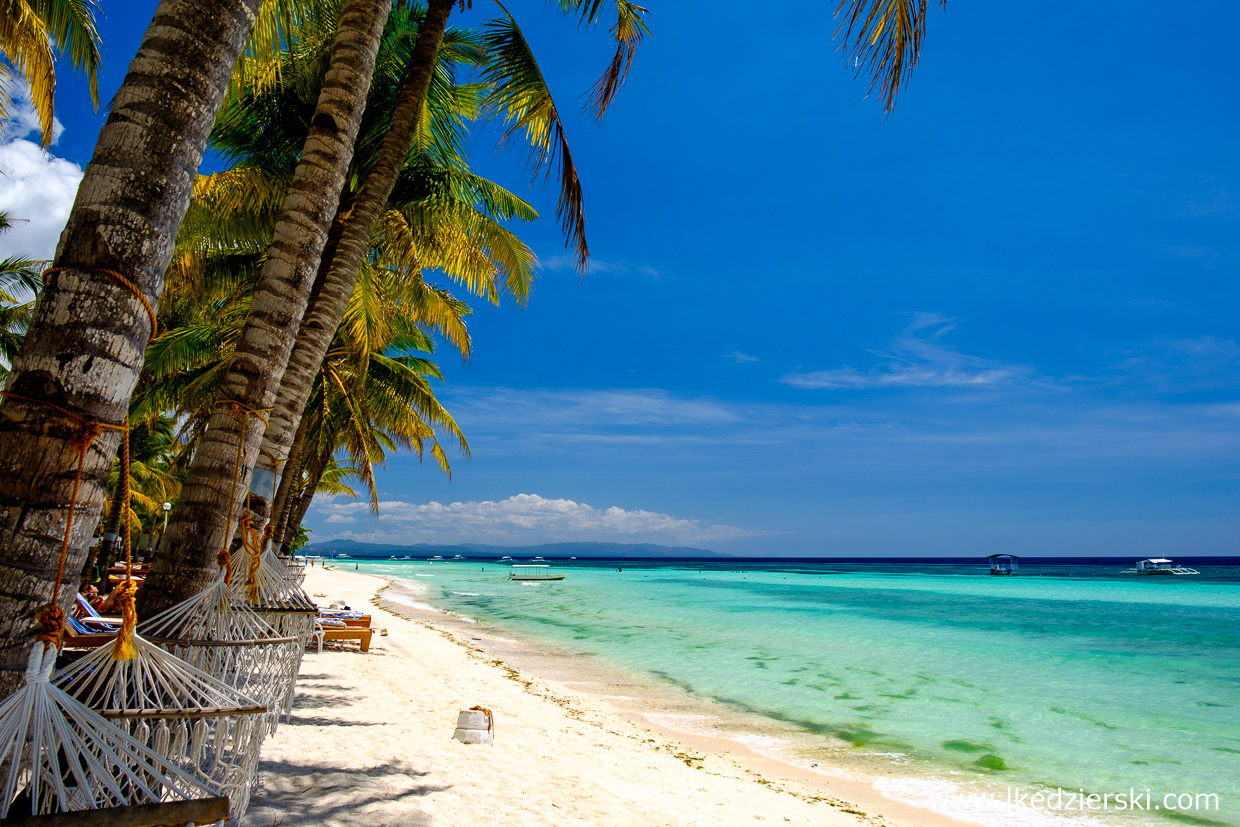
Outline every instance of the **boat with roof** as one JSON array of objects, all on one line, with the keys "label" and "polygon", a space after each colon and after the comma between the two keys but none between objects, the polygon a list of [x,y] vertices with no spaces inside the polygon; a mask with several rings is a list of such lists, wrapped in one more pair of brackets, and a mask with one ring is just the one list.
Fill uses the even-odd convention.
[{"label": "boat with roof", "polygon": [[551,567],[545,564],[541,565],[519,565],[513,565],[508,579],[514,581],[556,581],[565,579],[565,575],[552,572]]},{"label": "boat with roof", "polygon": [[1136,562],[1133,568],[1124,570],[1121,574],[1152,575],[1200,575],[1199,571],[1188,567],[1177,565],[1169,558],[1147,558]]}]

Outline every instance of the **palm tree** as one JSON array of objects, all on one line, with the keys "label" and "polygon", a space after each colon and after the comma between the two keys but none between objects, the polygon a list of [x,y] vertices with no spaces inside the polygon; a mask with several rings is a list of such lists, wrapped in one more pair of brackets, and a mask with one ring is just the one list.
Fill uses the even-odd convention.
[{"label": "palm tree", "polygon": [[[32,104],[39,115],[43,146],[49,146],[53,138],[53,101],[56,82],[55,73],[56,50],[66,54],[74,67],[87,75],[93,105],[98,106],[97,76],[100,61],[99,40],[94,19],[100,8],[95,0],[8,0],[0,12],[0,88],[9,89],[28,87]],[[10,115],[7,97],[0,94],[0,120]]]},{"label": "palm tree", "polygon": [[[432,350],[432,341],[398,314],[389,329],[393,334],[379,351],[360,352],[354,331],[343,325],[317,378],[283,477],[290,499],[280,513],[276,544],[291,543],[324,474],[336,464],[341,451],[349,458],[354,475],[368,487],[372,511],[378,513],[379,506],[374,467],[383,463],[388,453],[401,448],[412,449],[420,459],[428,448],[442,470],[451,475],[447,457],[435,430],[441,430],[455,438],[461,451],[468,456],[468,445],[456,424],[433,395],[428,379],[442,379],[436,366],[420,354]],[[351,303],[350,316],[363,314],[357,293]],[[366,336],[367,346],[373,348],[378,343]]]}]

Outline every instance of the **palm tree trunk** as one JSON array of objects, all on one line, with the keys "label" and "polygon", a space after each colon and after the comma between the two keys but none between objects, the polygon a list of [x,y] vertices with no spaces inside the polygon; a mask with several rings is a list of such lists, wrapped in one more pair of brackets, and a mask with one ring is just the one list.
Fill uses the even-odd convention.
[{"label": "palm tree trunk", "polygon": [[303,320],[279,390],[262,447],[260,463],[271,463],[270,457],[283,457],[291,446],[317,375],[345,312],[362,262],[369,249],[374,228],[387,203],[406,158],[420,122],[447,22],[456,0],[431,0],[413,52],[401,95],[375,164],[357,198],[318,299]]},{"label": "palm tree trunk", "polygon": [[307,420],[303,414],[283,469],[276,495],[271,510],[271,523],[273,527],[273,546],[283,552],[283,547],[288,541],[286,534],[289,502],[294,493],[295,482],[300,478],[307,435]]},{"label": "palm tree trunk", "polygon": [[288,518],[285,528],[285,543],[290,546],[294,542],[297,533],[311,504],[318,486],[326,470],[327,463],[320,463],[311,470],[308,478],[298,497],[291,503],[288,512]]},{"label": "palm tree trunk", "polygon": [[[78,572],[98,520],[130,395],[137,380],[167,266],[214,117],[261,0],[162,0],[113,104],[77,193],[75,203],[23,346],[14,363],[0,417],[0,583],[0,698],[19,685],[35,630],[32,614],[52,596],[63,541],[69,534],[65,571]],[[72,602],[72,587],[60,596],[63,609]],[[110,427],[95,435],[94,422]]]},{"label": "palm tree trunk", "polygon": [[[281,474],[287,474],[288,457],[280,453],[273,453],[278,447],[267,443],[266,435],[257,460],[246,506],[251,511],[253,525],[274,524],[274,512],[279,496],[279,490],[283,485]],[[352,211],[353,202],[347,190],[342,195],[330,228],[307,304],[305,318],[310,317],[315,311],[347,222],[346,214]],[[273,483],[277,484],[276,491],[272,493]],[[292,450],[289,446],[290,458]]]},{"label": "palm tree trunk", "polygon": [[343,187],[371,80],[382,32],[392,5],[390,0],[347,0],[333,46],[331,61],[310,128],[253,300],[252,307],[204,437],[195,454],[165,537],[165,547],[139,595],[138,613],[151,614],[187,598],[209,584],[215,572],[215,554],[229,542],[245,497],[265,426],[265,411],[271,408],[300,323]]}]

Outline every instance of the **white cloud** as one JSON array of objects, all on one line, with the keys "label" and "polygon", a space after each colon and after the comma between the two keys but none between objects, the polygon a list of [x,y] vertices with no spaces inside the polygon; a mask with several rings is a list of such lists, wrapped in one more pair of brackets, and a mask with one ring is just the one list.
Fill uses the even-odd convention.
[{"label": "white cloud", "polygon": [[[28,99],[17,101],[0,134],[0,199],[0,211],[6,212],[12,222],[12,229],[0,236],[0,256],[24,256],[39,259],[51,259],[70,212],[83,171],[78,165],[44,151],[37,142],[39,121]],[[61,128],[57,120],[52,134],[58,137]],[[27,140],[33,131],[35,141]]]},{"label": "white cloud", "polygon": [[[648,265],[643,265],[632,267],[622,261],[610,261],[602,260],[596,257],[592,257],[587,261],[586,275],[620,274],[635,273],[651,278],[657,279],[662,277],[663,273],[657,269]],[[555,254],[540,260],[543,267],[548,270],[556,272],[576,272],[577,261],[575,257],[563,254]]]},{"label": "white cloud", "polygon": [[792,386],[805,389],[854,389],[916,387],[952,387],[975,388],[1007,384],[1028,376],[1031,371],[1025,366],[1004,364],[963,353],[939,341],[955,327],[954,320],[935,313],[914,313],[912,322],[885,349],[871,352],[883,359],[882,363],[864,371],[849,367],[836,369],[787,374],[781,381]]},{"label": "white cloud", "polygon": [[[339,536],[374,542],[480,542],[527,543],[585,541],[680,543],[698,543],[754,536],[761,533],[737,527],[672,516],[664,513],[642,510],[629,510],[616,506],[598,508],[568,499],[550,499],[534,494],[518,494],[501,501],[475,501],[444,504],[434,501],[422,504],[396,500],[380,502],[379,521],[382,527],[400,527],[399,532],[347,533]],[[354,522],[369,510],[368,503],[354,502],[316,501],[315,511],[326,516],[325,524]]]},{"label": "white cloud", "polygon": [[738,350],[736,350],[724,355],[725,357],[734,361],[739,364],[752,363],[762,361],[758,358],[744,353]]}]

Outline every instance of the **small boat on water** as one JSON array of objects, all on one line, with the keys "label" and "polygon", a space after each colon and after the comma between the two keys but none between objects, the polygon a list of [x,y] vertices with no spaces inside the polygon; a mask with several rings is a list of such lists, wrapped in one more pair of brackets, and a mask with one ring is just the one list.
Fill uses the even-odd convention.
[{"label": "small boat on water", "polygon": [[1178,565],[1168,558],[1146,558],[1135,563],[1134,567],[1120,572],[1124,574],[1149,575],[1200,575],[1199,571],[1194,569]]},{"label": "small boat on water", "polygon": [[508,579],[514,581],[556,581],[565,579],[565,575],[553,573],[549,565],[513,565]]},{"label": "small boat on water", "polygon": [[511,556],[506,555],[500,558],[501,563],[502,561],[511,560]]},{"label": "small boat on water", "polygon": [[533,558],[532,559],[533,562],[546,562],[544,557],[539,556],[537,556]]},{"label": "small boat on water", "polygon": [[434,557],[428,558],[428,562],[432,563],[437,562],[446,562],[442,556],[432,556]]},{"label": "small boat on water", "polygon": [[993,554],[987,558],[989,562],[991,575],[1014,575],[1018,568],[1018,556],[1007,554]]}]

